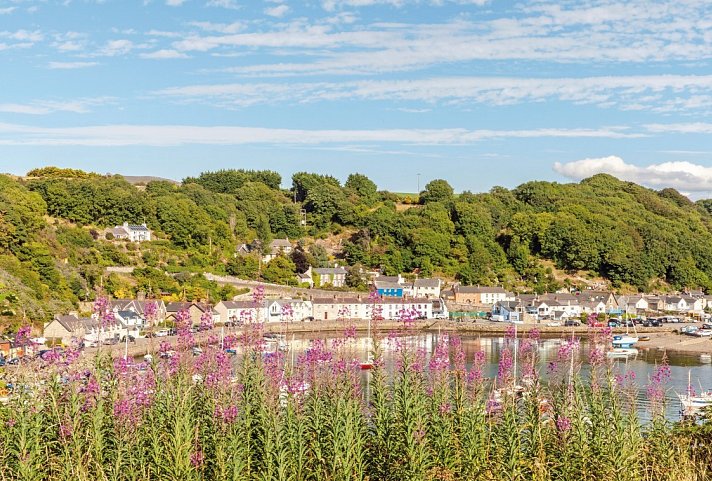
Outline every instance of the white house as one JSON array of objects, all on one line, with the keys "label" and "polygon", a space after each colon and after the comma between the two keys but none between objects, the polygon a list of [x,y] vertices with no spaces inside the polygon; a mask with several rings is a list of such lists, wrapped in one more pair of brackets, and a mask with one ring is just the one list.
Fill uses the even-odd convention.
[{"label": "white house", "polygon": [[315,273],[319,283],[315,282],[316,287],[321,287],[327,285],[327,284],[337,288],[345,286],[347,270],[339,266],[331,268],[316,268],[312,269],[312,276],[313,278]]},{"label": "white house", "polygon": [[138,242],[151,241],[151,232],[145,223],[140,225],[134,225],[124,222],[122,226],[116,226],[112,231],[112,233],[116,239],[127,239],[133,242]]},{"label": "white house", "polygon": [[688,310],[688,305],[684,298],[677,296],[667,296],[663,298],[664,304],[664,308],[666,311],[679,312],[683,312]]},{"label": "white house", "polygon": [[235,324],[247,324],[255,322],[265,322],[266,317],[264,306],[256,306],[254,302],[250,301],[220,301],[214,308],[219,314],[220,318],[219,322],[224,324],[228,323]]},{"label": "white house", "polygon": [[262,257],[263,262],[267,263],[281,254],[285,255],[289,255],[293,251],[293,247],[291,243],[288,238],[283,239],[276,239],[272,240],[269,246],[269,252]]},{"label": "white house", "polygon": [[389,320],[396,320],[401,319],[405,312],[414,317],[433,318],[433,300],[420,298],[382,298],[376,303],[366,298],[324,298],[313,300],[314,319],[319,320],[348,319],[368,319],[374,315],[374,309],[380,311],[380,317]]},{"label": "white house", "polygon": [[439,298],[441,289],[442,281],[437,278],[423,278],[421,279],[416,279],[413,283],[413,297],[434,298]]},{"label": "white house", "polygon": [[313,310],[312,301],[296,299],[279,299],[275,300],[266,300],[266,311],[265,322],[298,322],[306,320],[313,317]]}]

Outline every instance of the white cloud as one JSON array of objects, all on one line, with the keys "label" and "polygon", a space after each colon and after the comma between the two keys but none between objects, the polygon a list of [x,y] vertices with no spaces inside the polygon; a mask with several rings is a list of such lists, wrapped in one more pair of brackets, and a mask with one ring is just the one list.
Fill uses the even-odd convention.
[{"label": "white cloud", "polygon": [[190,25],[195,26],[203,30],[211,32],[216,32],[226,34],[233,34],[241,31],[246,28],[246,23],[238,21],[227,24],[225,23],[201,22],[195,21],[197,22],[190,22]]},{"label": "white cloud", "polygon": [[630,134],[614,129],[555,129],[499,130],[435,129],[326,130],[281,129],[227,126],[167,125],[104,125],[64,128],[52,128],[0,123],[0,145],[35,145],[128,146],[136,145],[149,146],[176,146],[190,144],[223,145],[262,144],[285,144],[378,143],[391,143],[425,145],[465,145],[492,139],[519,138],[625,138],[638,137],[638,134]]},{"label": "white cloud", "polygon": [[89,113],[93,107],[114,103],[114,99],[110,97],[98,97],[96,98],[86,98],[67,101],[61,101],[39,100],[26,104],[8,103],[0,104],[0,112],[13,113],[32,115],[46,115],[58,112],[81,113]]},{"label": "white cloud", "polygon": [[174,50],[166,49],[156,51],[147,53],[143,53],[139,55],[141,58],[148,59],[177,59],[190,58],[186,54]]},{"label": "white cloud", "polygon": [[15,11],[17,7],[6,7],[4,8],[0,8],[0,15],[3,15],[10,14]]},{"label": "white cloud", "polygon": [[340,82],[287,83],[243,83],[208,85],[196,85],[159,91],[157,94],[197,100],[215,100],[224,106],[242,106],[262,103],[293,102],[299,103],[334,100],[379,100],[455,104],[481,103],[491,105],[507,105],[555,100],[580,104],[592,104],[608,108],[617,107],[623,110],[647,110],[660,112],[706,110],[706,103],[693,104],[684,101],[695,96],[695,92],[712,91],[712,76],[695,76],[661,75],[657,76],[637,76],[570,78],[457,77],[440,77],[425,79]]},{"label": "white cloud", "polygon": [[166,0],[165,4],[168,6],[177,7],[177,6],[181,6],[187,0]]},{"label": "white cloud", "polygon": [[280,18],[284,16],[291,9],[286,5],[282,4],[277,6],[265,9],[264,12],[267,15],[274,17]]},{"label": "white cloud", "polygon": [[206,6],[211,7],[216,7],[228,9],[239,9],[240,5],[234,0],[209,0],[206,4]]},{"label": "white cloud", "polygon": [[621,157],[613,156],[599,158],[591,158],[565,163],[555,163],[553,168],[557,173],[574,180],[580,180],[599,173],[607,173],[624,180],[633,182],[657,189],[671,187],[683,191],[698,192],[712,192],[712,167],[707,167],[685,161],[677,161],[641,166],[626,163]]},{"label": "white cloud", "polygon": [[650,132],[659,133],[669,133],[692,134],[712,134],[712,123],[695,122],[697,123],[682,123],[660,124],[649,124],[645,126]]},{"label": "white cloud", "polygon": [[96,62],[84,62],[80,61],[74,62],[68,62],[52,61],[47,64],[47,68],[52,69],[77,69],[93,67],[99,64]]},{"label": "white cloud", "polygon": [[104,47],[99,50],[98,54],[102,56],[110,56],[108,57],[124,55],[130,52],[135,47],[132,41],[124,39],[120,39],[118,40],[112,40],[107,42]]}]

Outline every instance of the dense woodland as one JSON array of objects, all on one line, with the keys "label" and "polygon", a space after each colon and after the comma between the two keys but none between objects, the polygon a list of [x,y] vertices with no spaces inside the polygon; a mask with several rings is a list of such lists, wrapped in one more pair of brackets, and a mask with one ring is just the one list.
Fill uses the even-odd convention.
[{"label": "dense woodland", "polygon": [[[302,172],[292,176],[291,183],[272,171],[224,170],[187,178],[180,184],[155,180],[143,186],[132,185],[123,178],[50,167],[29,172],[25,178],[0,177],[0,313],[6,325],[24,316],[39,322],[84,300],[92,300],[98,287],[114,297],[133,296],[139,291],[169,299],[217,299],[231,297],[235,292],[206,281],[200,274],[206,271],[280,283],[296,283],[295,273],[337,262],[351,266],[348,282],[351,288],[364,288],[359,268],[380,268],[385,274],[416,273],[421,276],[439,275],[466,284],[500,284],[519,291],[544,291],[562,287],[554,273],[561,271],[577,272],[583,278],[605,277],[613,287],[643,291],[690,288],[712,289],[712,199],[694,203],[673,189],[655,191],[602,174],[572,184],[532,181],[511,190],[496,186],[486,193],[455,193],[446,180],[432,180],[418,196],[405,197],[381,190],[363,174],[351,174],[344,184],[332,176]],[[124,222],[147,223],[159,240],[142,244],[112,240],[105,230]],[[272,238],[286,238],[300,243],[292,255],[261,265],[259,246],[267,246]],[[137,266],[131,276],[104,273],[106,266]],[[341,239],[338,252],[328,252],[316,240]],[[258,247],[252,254],[235,256],[236,247],[244,242]],[[307,226],[299,223],[302,208],[307,212]]]}]

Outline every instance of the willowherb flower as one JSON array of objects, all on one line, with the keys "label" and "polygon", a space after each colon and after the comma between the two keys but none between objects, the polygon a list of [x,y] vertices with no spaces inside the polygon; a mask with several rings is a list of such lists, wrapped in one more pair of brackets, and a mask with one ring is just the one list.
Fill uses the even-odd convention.
[{"label": "willowherb flower", "polygon": [[657,366],[652,375],[648,386],[646,390],[651,406],[651,410],[658,413],[664,404],[667,383],[671,376],[671,370],[665,357],[661,364]]},{"label": "willowherb flower", "polygon": [[73,432],[73,428],[71,424],[67,422],[65,422],[60,424],[59,429],[59,434],[61,439],[66,440],[70,438],[72,436]]},{"label": "willowherb flower", "polygon": [[514,324],[509,324],[505,332],[505,339],[508,341],[514,340],[516,336],[516,325]]},{"label": "willowherb flower", "polygon": [[7,427],[10,428],[14,427],[16,424],[17,423],[15,419],[13,418],[9,418],[6,422]]},{"label": "willowherb flower", "polygon": [[479,386],[484,379],[484,367],[486,363],[486,355],[484,351],[477,351],[474,355],[472,365],[470,371],[468,372],[467,379],[468,383],[472,385]]},{"label": "willowherb flower", "polygon": [[16,345],[23,347],[29,344],[31,335],[31,325],[24,325],[19,328],[15,337],[15,341]]},{"label": "willowherb flower", "polygon": [[228,405],[230,406],[224,407],[216,406],[214,412],[214,417],[223,423],[228,425],[233,423],[236,419],[238,415],[239,411],[237,406],[233,405]]},{"label": "willowherb flower", "polygon": [[255,308],[260,308],[264,302],[265,296],[265,288],[263,284],[259,284],[253,289],[252,296],[253,304]]},{"label": "willowherb flower", "polygon": [[349,325],[344,331],[344,337],[348,339],[355,339],[356,337],[356,326],[354,325]]},{"label": "willowherb flower", "polygon": [[571,422],[570,418],[567,417],[562,415],[559,415],[556,420],[556,426],[558,431],[563,434],[563,433],[567,433],[571,428],[572,423]]},{"label": "willowherb flower", "polygon": [[204,462],[204,454],[202,450],[198,449],[191,454],[190,459],[191,464],[194,468],[198,469],[202,467]]},{"label": "willowherb flower", "polygon": [[507,348],[501,351],[498,366],[498,378],[501,382],[506,383],[512,380],[513,372],[513,355],[511,350]]},{"label": "willowherb flower", "polygon": [[206,306],[205,311],[201,314],[200,321],[200,330],[211,330],[213,327],[213,322],[212,309],[210,306]]}]

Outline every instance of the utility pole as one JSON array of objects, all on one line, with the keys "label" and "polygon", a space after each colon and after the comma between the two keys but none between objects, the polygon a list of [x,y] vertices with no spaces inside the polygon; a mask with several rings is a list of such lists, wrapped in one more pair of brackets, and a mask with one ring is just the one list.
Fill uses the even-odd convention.
[{"label": "utility pole", "polygon": [[419,173],[417,173],[417,186],[418,184],[417,194],[421,193],[420,192],[420,178],[421,174]]}]

